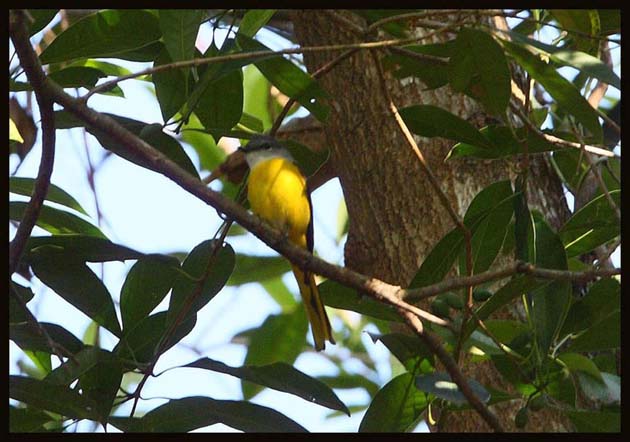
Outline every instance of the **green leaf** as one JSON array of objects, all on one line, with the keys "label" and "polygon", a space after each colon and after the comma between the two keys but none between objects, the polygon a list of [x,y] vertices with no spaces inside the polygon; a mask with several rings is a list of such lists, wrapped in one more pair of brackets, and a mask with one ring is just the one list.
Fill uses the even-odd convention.
[{"label": "green leaf", "polygon": [[[329,108],[320,101],[328,96],[314,79],[291,62],[281,57],[275,57],[264,59],[257,58],[254,62],[256,66],[265,77],[284,94],[295,99],[315,116],[320,121],[325,121],[329,112]],[[238,44],[245,51],[270,51],[268,47],[240,33],[237,37]]]},{"label": "green leaf", "polygon": [[19,376],[10,375],[9,378],[9,397],[38,409],[45,410],[60,414],[70,418],[81,419],[90,419],[95,420],[97,416],[94,402],[88,398],[67,387],[53,384],[44,380],[40,380]]},{"label": "green leaf", "polygon": [[[620,235],[620,222],[605,195],[600,195],[592,200],[573,215],[560,230],[559,234],[566,248],[566,252],[568,257],[578,256],[592,250],[598,246],[612,240]],[[620,207],[621,190],[615,190],[608,193],[617,206]]]},{"label": "green leaf", "polygon": [[107,239],[93,236],[74,234],[65,234],[63,235],[41,236],[33,236],[28,239],[25,248],[24,258],[25,262],[30,262],[40,249],[44,250],[55,249],[77,260],[92,262],[123,261],[129,259],[137,259],[145,256],[144,254],[124,246],[114,243]]},{"label": "green leaf", "polygon": [[40,249],[37,257],[33,257],[31,265],[34,273],[40,280],[68,302],[117,336],[121,334],[120,328],[111,296],[103,283],[84,262],[67,256],[57,250],[44,250]]},{"label": "green leaf", "polygon": [[[77,201],[70,195],[62,189],[51,183],[49,186],[46,196],[46,200],[52,202],[60,204],[78,211],[86,215],[88,214]],[[14,177],[9,177],[9,192],[26,196],[32,196],[33,191],[36,180],[32,178]]]},{"label": "green leaf", "polygon": [[577,333],[583,331],[601,321],[614,312],[619,311],[621,304],[621,289],[620,284],[615,278],[606,278],[593,283],[584,297],[574,301],[567,315],[561,334],[564,335]]},{"label": "green leaf", "polygon": [[[154,84],[156,96],[159,103],[162,116],[165,123],[169,121],[180,109],[186,101],[192,89],[192,81],[189,77],[190,68],[184,68],[182,69],[170,69],[158,72],[152,73],[152,80]],[[165,47],[158,55],[154,62],[154,67],[172,63],[172,60]]]},{"label": "green leaf", "polygon": [[488,139],[492,146],[491,148],[461,142],[454,145],[447,155],[446,159],[462,157],[471,157],[485,159],[497,159],[525,153],[524,145],[527,143],[527,151],[529,154],[553,151],[559,149],[558,146],[549,142],[537,134],[524,128],[518,128],[514,130],[518,138],[516,139],[509,127],[503,126],[492,125],[481,129],[480,132]]},{"label": "green leaf", "polygon": [[283,140],[279,143],[286,148],[290,152],[303,174],[308,177],[314,174],[328,159],[329,155],[329,151],[325,148],[323,151],[315,152],[306,146],[293,140]]},{"label": "green leaf", "polygon": [[[527,276],[520,275],[513,278],[498,290],[485,302],[476,310],[476,316],[482,321],[488,318],[495,311],[511,302],[515,298],[522,295],[541,284],[534,279]],[[462,335],[462,342],[469,337],[476,327],[477,322],[469,320],[464,328]]]},{"label": "green leaf", "polygon": [[568,350],[575,352],[596,352],[609,349],[615,349],[620,347],[621,329],[621,322],[620,311],[617,310],[598,322],[574,339],[570,344]]},{"label": "green leaf", "polygon": [[261,28],[272,18],[276,10],[271,9],[267,10],[263,9],[254,9],[246,12],[239,25],[238,33],[247,37],[252,38],[258,31]]},{"label": "green leaf", "polygon": [[[316,378],[323,382],[331,388],[338,389],[351,389],[360,388],[365,389],[370,396],[374,396],[380,388],[379,384],[370,380],[362,374],[355,374],[347,373],[342,368],[341,372],[333,376],[319,376]],[[347,408],[352,412],[352,406]]]},{"label": "green leaf", "polygon": [[410,130],[415,134],[426,137],[441,137],[450,139],[455,141],[464,142],[478,146],[491,148],[492,146],[489,140],[468,122],[439,107],[431,105],[415,105],[400,109],[400,114]]},{"label": "green leaf", "polygon": [[55,420],[55,418],[44,412],[30,407],[24,408],[19,408],[9,405],[9,433],[22,433],[45,432],[44,424]]},{"label": "green leaf", "polygon": [[[514,196],[509,179],[489,185],[481,191],[473,201],[469,207],[464,218],[464,222],[469,225],[475,225],[471,241],[473,269],[473,274],[481,273],[489,269],[500,251],[512,217]],[[460,257],[460,274],[466,274],[466,257],[464,253]],[[474,224],[475,218],[485,213],[484,217]]]},{"label": "green leaf", "polygon": [[[242,72],[239,70],[234,70],[209,83],[200,97],[194,108],[195,113],[204,127],[214,135],[214,130],[231,130],[240,120],[242,115],[243,99],[243,85]],[[216,135],[214,138],[219,139]]]},{"label": "green leaf", "polygon": [[99,70],[91,67],[72,66],[53,72],[49,76],[49,78],[65,88],[78,88],[83,87],[88,89],[94,87],[99,79],[107,76]]},{"label": "green leaf", "polygon": [[390,381],[376,394],[366,412],[359,426],[359,432],[402,432],[411,431],[417,423],[420,416],[427,406],[428,402],[425,394],[414,387],[414,375],[410,373],[403,373]]},{"label": "green leaf", "polygon": [[[40,334],[40,330],[29,322],[24,323],[14,323],[9,326],[9,338],[15,342],[19,347],[25,350],[45,352],[49,354],[53,354],[53,349],[51,349],[45,337]],[[83,346],[82,342],[62,326],[52,323],[40,322],[40,326],[47,332],[52,341],[60,345],[73,354],[75,354],[82,350]]]},{"label": "green leaf", "polygon": [[553,153],[552,162],[564,183],[574,195],[577,193],[589,168],[588,164],[579,150],[575,149],[565,149],[561,150],[558,150]]},{"label": "green leaf", "polygon": [[551,14],[566,31],[577,31],[571,32],[568,36],[568,40],[575,43],[577,49],[589,53],[597,51],[599,43],[594,37],[600,33],[601,27],[597,10],[593,9],[548,9]]},{"label": "green leaf", "polygon": [[202,170],[212,171],[225,160],[227,156],[226,152],[217,145],[213,136],[206,132],[203,128],[198,118],[195,114],[191,114],[188,123],[184,125],[181,133],[184,141],[193,147],[198,156],[200,165]]},{"label": "green leaf", "polygon": [[547,382],[546,391],[549,395],[558,400],[570,405],[571,407],[575,407],[576,393],[575,385],[573,379],[568,370],[561,366],[557,365],[558,370],[547,375]]},{"label": "green leaf", "polygon": [[34,20],[30,25],[29,31],[29,35],[32,36],[40,31],[48,25],[57,14],[58,9],[29,9],[28,12]]},{"label": "green leaf", "polygon": [[195,51],[195,43],[200,24],[204,14],[204,10],[186,9],[160,9],[158,12],[159,24],[162,34],[164,45],[172,61],[179,61],[192,59]]},{"label": "green leaf", "polygon": [[[79,67],[86,67],[93,68],[101,72],[106,76],[112,76],[117,77],[126,75],[131,74],[130,70],[116,64],[99,60],[89,59],[83,59],[72,62],[68,66]],[[135,80],[142,80],[147,77],[139,77]],[[66,66],[63,63],[62,66]]]},{"label": "green leaf", "polygon": [[173,257],[166,258],[160,255],[154,255],[138,260],[130,270],[121,289],[120,305],[124,331],[149,315],[154,308],[163,300],[172,287],[175,280],[180,273],[179,261]]},{"label": "green leaf", "polygon": [[400,322],[402,320],[393,307],[377,301],[370,297],[358,293],[358,292],[332,280],[326,280],[318,286],[324,304],[338,309],[354,311],[374,318],[390,321]]},{"label": "green leaf", "polygon": [[227,283],[228,286],[239,285],[252,282],[259,282],[270,279],[277,278],[292,270],[286,258],[279,256],[259,256],[237,253],[235,256],[235,265],[234,270]]},{"label": "green leaf", "polygon": [[[395,77],[398,78],[417,77],[426,85],[428,89],[436,89],[445,85],[448,83],[448,62],[445,60],[415,58],[405,54],[394,53],[384,56],[382,60],[385,69],[392,70]],[[415,49],[419,46],[413,47],[408,46],[403,49],[421,53],[423,51]]]},{"label": "green leaf", "polygon": [[288,312],[295,308],[297,302],[293,294],[284,282],[281,276],[277,276],[277,277],[260,281],[260,283],[267,292],[282,309],[282,312]]},{"label": "green leaf", "polygon": [[273,389],[298,396],[310,402],[335,410],[340,410],[350,415],[346,406],[337,396],[330,387],[320,381],[309,376],[288,364],[281,362],[259,366],[232,367],[218,361],[207,358],[203,358],[183,366],[205,369],[227,374]]},{"label": "green leaf", "polygon": [[39,351],[25,350],[24,352],[29,359],[34,363],[37,370],[37,374],[35,377],[39,379],[44,376],[52,370],[51,354],[47,352]]},{"label": "green leaf", "polygon": [[270,129],[273,123],[270,108],[270,83],[255,66],[252,64],[247,66],[243,70],[243,109],[244,115],[247,114],[254,116],[262,121],[263,127],[259,132],[264,132]]},{"label": "green leaf", "polygon": [[[438,397],[459,405],[468,403],[467,399],[460,391],[456,383],[452,381],[449,374],[445,372],[436,372],[428,374],[416,376],[415,381],[416,387],[421,391],[432,394]],[[490,400],[490,394],[485,387],[473,379],[466,379],[470,388],[477,398],[485,404]]]},{"label": "green leaf", "polygon": [[600,20],[601,35],[610,35],[620,33],[621,28],[620,24],[621,20],[620,17],[621,9],[599,9],[598,12]]},{"label": "green leaf", "polygon": [[[420,10],[408,9],[356,9],[352,12],[366,19],[367,24],[372,24],[384,18],[391,17],[411,12],[417,12]],[[404,21],[395,21],[381,24],[380,28],[396,38],[403,38],[407,37],[406,31],[407,27]]]},{"label": "green leaf", "polygon": [[552,61],[562,66],[571,66],[583,72],[589,76],[602,81],[620,90],[620,80],[613,70],[598,58],[581,51],[569,50],[546,44],[511,31],[510,35],[514,41],[530,48],[532,47],[549,56]]},{"label": "green leaf", "polygon": [[[278,362],[293,363],[302,350],[306,341],[306,333],[308,329],[308,324],[303,306],[299,304],[292,312],[268,316],[261,326],[251,331],[249,337],[250,341],[247,350],[244,365],[249,366],[260,366]],[[242,381],[242,388],[244,399],[250,399],[263,389],[256,385]]]},{"label": "green leaf", "polygon": [[[106,236],[101,232],[99,228],[71,213],[60,210],[46,205],[42,205],[36,223],[36,225],[44,229],[53,234],[65,234],[72,233],[89,235],[102,238]],[[21,221],[28,203],[19,201],[11,201],[9,204],[9,219],[17,221]]]},{"label": "green leaf", "polygon": [[[541,355],[545,355],[557,336],[570,306],[572,289],[570,282],[557,280],[545,283],[527,294],[528,307],[536,337],[536,343]],[[550,269],[567,270],[568,266],[566,254],[560,238],[548,225],[542,217],[535,213],[534,220],[536,251],[536,266],[541,268]]]},{"label": "green leaf", "polygon": [[158,41],[161,36],[157,18],[152,14],[143,10],[123,9],[125,10],[108,10],[89,15],[73,24],[55,38],[51,44],[41,53],[40,58],[42,64],[47,64],[84,58],[102,58],[113,57],[124,58],[125,52],[140,49]]},{"label": "green leaf", "polygon": [[592,360],[585,356],[577,353],[566,352],[558,355],[558,359],[564,363],[569,370],[574,373],[581,372],[586,374],[595,379],[603,385],[605,384],[601,373],[596,365]]},{"label": "green leaf", "polygon": [[144,367],[151,361],[162,345],[161,351],[164,352],[177,343],[193,329],[196,322],[196,316],[192,316],[177,327],[169,340],[164,345],[162,342],[168,329],[166,320],[167,318],[167,311],[162,311],[147,317],[125,330],[125,333],[119,342],[113,350],[124,363],[124,367],[126,371]]},{"label": "green leaf", "polygon": [[621,430],[621,414],[617,412],[595,411],[597,412],[583,411],[567,411],[567,414],[575,426],[576,427],[576,431],[586,433],[598,433],[602,432],[619,433]]},{"label": "green leaf", "polygon": [[180,399],[174,399],[152,410],[140,419],[135,418],[112,418],[110,422],[115,426],[125,427],[132,431],[151,432],[186,432],[217,423],[222,423],[233,428],[246,432],[307,432],[304,428],[284,415],[270,408],[243,401],[217,400],[206,397],[194,396]]},{"label": "green leaf", "polygon": [[377,335],[369,333],[370,337],[374,343],[379,339],[388,349],[404,366],[409,372],[413,372],[420,364],[423,360],[427,359],[432,367],[434,364],[434,357],[430,350],[425,345],[417,336],[412,336],[400,333],[392,333],[384,335]]},{"label": "green leaf", "polygon": [[[498,225],[506,223],[507,213],[506,204],[513,196],[509,181],[500,181],[491,185],[479,192],[471,202],[464,218],[464,222],[473,235],[477,234],[483,241],[483,233],[476,233],[480,227],[485,230],[486,223],[492,223]],[[441,281],[451,269],[453,264],[464,248],[464,238],[461,229],[456,227],[443,237],[434,247],[426,258],[410,284],[410,288],[416,288],[426,286]],[[480,269],[487,265],[488,261],[493,260],[500,249],[501,244],[495,244],[484,253],[479,252],[483,247],[483,243],[479,243],[480,239],[476,239],[478,247],[477,251],[478,265]],[[504,235],[499,235],[502,244]]]},{"label": "green leaf", "polygon": [[585,98],[580,93],[571,82],[558,73],[555,69],[527,50],[516,44],[503,40],[502,42],[505,48],[516,61],[531,75],[533,79],[540,83],[545,89],[557,102],[559,106],[572,114],[594,137],[596,141],[601,141],[602,137],[602,130],[598,119],[598,115]]},{"label": "green leaf", "polygon": [[510,81],[511,77],[509,68],[502,47],[488,34],[477,29],[464,28],[459,32],[453,48],[453,53],[449,61],[448,78],[454,90],[466,93],[481,102],[484,107],[489,113],[502,116],[507,108],[511,93]]},{"label": "green leaf", "polygon": [[75,360],[69,360],[50,373],[45,380],[56,385],[69,386],[74,380],[79,379],[79,385],[85,397],[95,402],[99,422],[105,422],[110,413],[114,400],[122,379],[122,364],[115,355],[108,351],[94,347],[86,347],[75,355]]},{"label": "green leaf", "polygon": [[[174,139],[162,131],[161,127],[158,123],[150,124],[112,114],[102,113],[151,145],[185,170],[194,176],[199,176],[194,166],[180,144]],[[145,161],[144,159],[130,153],[125,149],[121,147],[120,143],[101,130],[89,126],[85,126],[84,122],[65,111],[58,111],[54,113],[58,129],[67,129],[75,127],[85,127],[89,133],[96,137],[103,148],[109,150],[127,160],[142,167],[153,170],[153,166]]]},{"label": "green leaf", "polygon": [[243,112],[239,121],[238,126],[242,127],[254,133],[262,133],[264,130],[263,124],[261,120],[254,116]]},{"label": "green leaf", "polygon": [[197,178],[199,177],[197,170],[179,142],[172,137],[163,132],[161,125],[155,123],[147,125],[139,132],[138,136],[166,156],[172,161],[193,176]]},{"label": "green leaf", "polygon": [[427,286],[442,280],[450,270],[457,257],[464,247],[464,239],[462,231],[458,228],[454,228],[437,243],[426,257],[421,266],[409,285],[410,289]]},{"label": "green leaf", "polygon": [[524,180],[523,176],[519,176],[515,181],[515,198],[513,207],[515,219],[514,226],[514,241],[515,259],[525,262],[531,262],[535,257],[535,248],[534,221],[530,210],[528,204],[524,190]]},{"label": "green leaf", "polygon": [[[29,316],[21,304],[16,300],[12,294],[9,294],[9,324],[17,324],[26,322]],[[34,294],[30,288],[21,285],[13,281],[10,281],[9,290],[15,292],[24,302],[26,305],[34,296]]]},{"label": "green leaf", "polygon": [[189,254],[182,264],[182,270],[194,278],[199,278],[198,282],[186,276],[180,275],[174,282],[168,310],[168,325],[173,324],[176,319],[181,316],[184,320],[194,315],[215,296],[225,285],[234,268],[235,262],[234,252],[231,246],[226,243],[218,246],[218,250],[213,257],[212,253],[217,244],[214,240],[206,240],[195,247]]}]

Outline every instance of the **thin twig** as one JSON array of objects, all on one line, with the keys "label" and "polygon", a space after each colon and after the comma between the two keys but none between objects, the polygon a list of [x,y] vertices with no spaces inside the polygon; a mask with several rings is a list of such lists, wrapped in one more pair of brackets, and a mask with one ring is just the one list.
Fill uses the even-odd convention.
[{"label": "thin twig", "polygon": [[22,308],[26,315],[26,320],[34,327],[36,332],[38,333],[45,339],[48,346],[53,353],[58,357],[60,362],[63,363],[63,358],[65,357],[71,359],[75,364],[77,362],[73,354],[61,344],[52,339],[48,332],[32,313],[21,296],[16,290],[10,289],[10,293]]},{"label": "thin twig", "polygon": [[408,49],[396,47],[390,47],[389,50],[394,53],[398,53],[405,56],[417,59],[421,61],[428,61],[440,64],[440,65],[447,66],[448,64],[448,59],[428,54],[413,51]]},{"label": "thin twig", "polygon": [[[613,210],[619,221],[621,222],[621,214],[619,208],[612,198],[604,181],[601,175],[600,169],[594,164],[590,154],[586,153],[584,157],[589,165],[590,172],[593,174],[597,182],[607,201]],[[580,145],[584,150],[584,143],[581,135],[578,130],[574,126],[574,132],[580,141]]]},{"label": "thin twig", "polygon": [[386,17],[373,23],[368,26],[368,32],[373,30],[385,24],[397,21],[409,20],[413,19],[415,24],[419,26],[426,27],[436,26],[440,23],[429,20],[421,20],[425,17],[431,17],[439,15],[450,15],[469,12],[478,15],[485,15],[489,16],[506,15],[506,13],[502,10],[497,9],[493,10],[459,10],[448,9],[444,10],[433,10],[405,13],[398,15]]},{"label": "thin twig", "polygon": [[406,290],[400,293],[404,300],[412,303],[435,296],[442,293],[469,286],[476,286],[484,283],[506,278],[519,273],[527,274],[544,279],[562,280],[586,282],[602,277],[610,277],[621,273],[621,269],[617,268],[613,269],[592,269],[581,271],[571,271],[547,269],[539,268],[529,264],[518,261],[500,270],[483,272],[471,276],[450,278],[434,284],[420,288]]},{"label": "thin twig", "polygon": [[495,432],[503,432],[504,430],[502,425],[498,418],[489,409],[474,393],[455,361],[440,342],[438,338],[429,331],[424,329],[420,320],[415,316],[406,311],[400,311],[400,313],[410,327],[438,358],[443,365],[450,376],[452,381],[456,384],[461,392],[472,406]]},{"label": "thin twig", "polygon": [[566,140],[560,138],[543,132],[530,120],[519,106],[510,101],[510,107],[519,117],[523,123],[539,136],[543,138],[547,141],[560,147],[568,147],[578,149],[583,149],[588,152],[602,156],[608,157],[619,158],[619,155],[609,150],[595,146],[577,143]]},{"label": "thin twig", "polygon": [[399,39],[330,45],[290,48],[281,50],[277,50],[245,52],[212,57],[199,58],[160,65],[133,73],[121,76],[96,86],[83,96],[81,100],[86,101],[94,94],[109,90],[121,82],[127,80],[172,69],[177,69],[211,64],[216,63],[249,59],[263,59],[277,57],[290,54],[300,54],[322,52],[339,51],[351,49],[368,49],[379,48],[410,44],[428,38],[429,34],[422,36],[417,36],[404,39]]},{"label": "thin twig", "polygon": [[185,304],[182,306],[177,315],[161,338],[154,356],[137,387],[133,394],[134,400],[129,417],[133,417],[143,388],[149,377],[153,374],[153,370],[158,360],[165,350],[165,349],[176,330],[183,322],[190,310],[194,302],[201,294],[206,281],[215,263],[217,254],[224,242],[230,227],[233,221],[229,220],[222,225],[220,231],[220,237],[213,242],[211,251],[205,271],[201,278],[197,282],[192,292],[187,298]]},{"label": "thin twig", "polygon": [[9,276],[14,273],[20,261],[26,242],[30,235],[38,217],[49,187],[53,168],[55,152],[55,122],[53,106],[53,102],[44,90],[46,78],[38,58],[35,54],[29,40],[28,32],[23,11],[10,11],[10,21],[9,32],[21,64],[32,87],[40,110],[42,133],[42,156],[32,195],[13,240],[11,242],[9,256]]},{"label": "thin twig", "polygon": [[352,32],[356,35],[363,38],[366,34],[366,29],[342,15],[338,11],[332,10],[323,10],[321,11],[330,18],[343,26],[348,30]]},{"label": "thin twig", "polygon": [[[359,49],[350,49],[327,63],[315,71],[311,76],[315,79],[319,78],[332,70],[333,67],[350,56]],[[275,136],[281,125],[284,119],[293,105],[297,102],[296,98],[290,97],[289,99],[278,116],[269,132],[269,136]]]},{"label": "thin twig", "polygon": [[[390,110],[399,128],[418,159],[432,186],[435,190],[443,206],[447,211],[455,224],[462,232],[464,237],[466,258],[466,273],[470,276],[473,270],[472,251],[471,239],[472,235],[470,231],[459,216],[455,211],[428,164],[423,154],[412,135],[406,124],[400,115],[387,86],[384,71],[380,61],[376,53],[372,52],[374,62],[377,68],[381,89],[385,98],[388,103]],[[467,299],[465,313],[465,319],[467,318],[472,307],[472,286],[467,286]],[[458,341],[455,354],[458,355],[461,345]],[[462,326],[466,322],[462,320]]]}]

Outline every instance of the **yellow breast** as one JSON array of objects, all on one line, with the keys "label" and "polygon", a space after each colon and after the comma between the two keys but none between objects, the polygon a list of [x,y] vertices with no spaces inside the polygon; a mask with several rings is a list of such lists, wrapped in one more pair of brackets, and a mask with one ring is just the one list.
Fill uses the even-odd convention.
[{"label": "yellow breast", "polygon": [[248,197],[252,211],[279,229],[287,232],[290,240],[306,247],[305,236],[310,221],[311,213],[306,191],[306,180],[297,167],[290,161],[284,158],[272,158],[256,165],[250,172],[248,183]]}]

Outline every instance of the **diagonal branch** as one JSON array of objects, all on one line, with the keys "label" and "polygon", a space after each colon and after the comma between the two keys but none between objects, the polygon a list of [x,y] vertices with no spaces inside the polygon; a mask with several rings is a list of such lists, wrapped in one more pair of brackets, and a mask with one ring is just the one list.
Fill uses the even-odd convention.
[{"label": "diagonal branch", "polygon": [[46,78],[38,58],[35,54],[29,40],[28,29],[24,22],[24,11],[10,11],[10,21],[9,32],[22,67],[34,91],[40,110],[42,130],[42,156],[36,180],[31,198],[18,227],[14,238],[11,242],[9,256],[9,275],[13,274],[17,268],[23,252],[25,244],[30,235],[38,217],[49,187],[53,169],[55,149],[55,128],[53,102],[44,89]]}]

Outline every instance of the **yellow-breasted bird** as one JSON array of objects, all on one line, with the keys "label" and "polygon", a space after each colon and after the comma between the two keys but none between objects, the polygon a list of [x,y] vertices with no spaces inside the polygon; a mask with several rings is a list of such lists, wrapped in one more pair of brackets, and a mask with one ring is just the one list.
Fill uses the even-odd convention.
[{"label": "yellow-breasted bird", "polygon": [[[312,205],[305,178],[295,163],[290,153],[273,138],[268,136],[257,136],[252,138],[245,147],[240,148],[244,153],[250,172],[248,180],[248,199],[253,212],[287,235],[289,241],[313,253],[313,228]],[[324,350],[326,340],[334,344],[330,323],[312,273],[303,271],[292,263],[292,269],[295,276],[311,327],[316,350]]]}]

